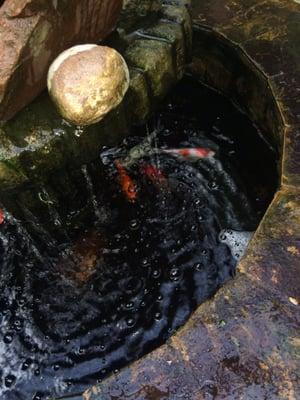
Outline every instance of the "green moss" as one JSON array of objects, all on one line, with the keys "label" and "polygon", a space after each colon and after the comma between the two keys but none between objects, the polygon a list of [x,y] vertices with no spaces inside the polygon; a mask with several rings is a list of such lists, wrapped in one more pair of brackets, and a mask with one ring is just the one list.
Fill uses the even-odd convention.
[{"label": "green moss", "polygon": [[191,55],[192,45],[192,40],[193,34],[191,17],[187,7],[182,6],[178,5],[174,5],[164,4],[162,8],[162,14],[165,19],[181,24],[184,30],[186,46],[188,51],[188,55]]},{"label": "green moss", "polygon": [[174,54],[176,58],[176,65],[177,79],[181,79],[183,75],[184,70],[186,61],[186,56],[188,53],[189,49],[186,48],[186,42],[185,44],[183,29],[181,24],[177,24],[173,22],[164,21],[160,21],[153,26],[147,29],[141,31],[142,34],[151,36],[159,39],[163,39],[169,43],[173,46]]},{"label": "green moss", "polygon": [[130,66],[134,66],[143,70],[147,76],[152,93],[155,99],[160,99],[164,97],[170,88],[176,81],[176,72],[174,69],[172,54],[172,46],[168,43],[157,40],[152,40],[143,39],[139,40],[136,40],[127,50],[125,54],[125,58]]},{"label": "green moss", "polygon": [[131,124],[138,124],[144,122],[149,114],[151,109],[151,102],[148,83],[145,77],[145,74],[135,69],[131,68],[130,71],[130,87],[125,99],[126,107],[131,110]]}]

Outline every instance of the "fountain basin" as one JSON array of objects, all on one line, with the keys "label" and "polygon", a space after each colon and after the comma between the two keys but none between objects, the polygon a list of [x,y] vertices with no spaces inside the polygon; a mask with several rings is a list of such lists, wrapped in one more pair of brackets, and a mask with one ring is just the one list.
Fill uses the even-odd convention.
[{"label": "fountain basin", "polygon": [[[267,139],[282,157],[282,163],[277,163],[281,178],[280,187],[252,240],[246,254],[239,264],[237,277],[228,283],[211,299],[202,304],[195,312],[184,327],[169,339],[167,343],[135,363],[112,376],[75,399],[148,398],[188,398],[192,399],[221,398],[236,396],[297,399],[299,391],[298,362],[295,356],[297,349],[297,333],[299,326],[299,218],[299,153],[297,149],[299,105],[296,94],[299,89],[299,76],[296,71],[285,70],[279,74],[270,72],[271,65],[266,61],[277,57],[271,50],[266,57],[265,46],[260,54],[261,34],[267,38],[274,33],[274,24],[267,25],[267,32],[259,31],[258,40],[255,36],[262,20],[276,17],[287,22],[288,30],[281,37],[276,30],[278,42],[288,39],[286,50],[290,57],[295,57],[294,44],[288,35],[296,29],[293,21],[299,13],[296,3],[288,2],[278,9],[271,1],[266,8],[250,7],[248,2],[241,2],[238,6],[228,1],[228,6],[239,8],[232,14],[225,7],[225,14],[220,14],[215,2],[211,1],[194,7],[195,23],[193,60],[187,69],[194,77],[228,95],[255,121]],[[143,60],[143,67],[147,72],[145,82],[153,75],[152,70],[148,71],[147,63]],[[240,22],[244,15],[251,27]],[[255,51],[251,53],[248,46],[251,40]],[[153,98],[160,100],[160,94],[154,93]],[[131,59],[133,63],[141,60],[137,57]],[[280,59],[279,65],[288,66]],[[291,58],[295,66],[297,58]],[[141,65],[136,65],[138,74]],[[150,93],[154,89],[150,83]]]}]

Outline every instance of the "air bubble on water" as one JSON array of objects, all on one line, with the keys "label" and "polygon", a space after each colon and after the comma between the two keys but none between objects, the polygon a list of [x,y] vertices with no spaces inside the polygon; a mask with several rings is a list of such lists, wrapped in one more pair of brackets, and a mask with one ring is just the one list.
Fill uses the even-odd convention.
[{"label": "air bubble on water", "polygon": [[145,267],[149,266],[149,262],[147,258],[144,258],[141,263],[143,267]]},{"label": "air bubble on water", "polygon": [[214,181],[213,181],[209,183],[209,187],[212,189],[217,189],[218,187],[216,182]]},{"label": "air bubble on water", "polygon": [[152,274],[153,278],[158,278],[160,275],[160,271],[158,270],[153,270]]},{"label": "air bubble on water", "polygon": [[135,219],[134,219],[130,221],[129,225],[130,229],[135,230],[139,228],[139,221]]},{"label": "air bubble on water", "polygon": [[180,272],[179,268],[172,268],[170,271],[170,275],[169,273],[170,278],[172,281],[176,281],[178,280],[180,276]]},{"label": "air bubble on water", "polygon": [[161,320],[162,316],[162,314],[160,312],[156,312],[154,315],[154,319],[158,321],[159,320]]},{"label": "air bubble on water", "polygon": [[126,322],[128,327],[133,327],[135,324],[135,319],[133,318],[127,318]]},{"label": "air bubble on water", "polygon": [[198,272],[199,271],[203,270],[203,264],[201,263],[197,263],[195,264],[195,268]]},{"label": "air bubble on water", "polygon": [[30,366],[32,364],[32,360],[28,359],[24,361],[22,365],[22,370],[27,370]]},{"label": "air bubble on water", "polygon": [[5,381],[5,385],[6,387],[10,387],[15,383],[16,377],[14,375],[10,374],[11,375],[7,375],[4,380]]},{"label": "air bubble on water", "polygon": [[4,343],[9,344],[13,341],[13,336],[10,334],[6,334],[3,339],[4,341]]},{"label": "air bubble on water", "polygon": [[134,305],[134,303],[132,302],[128,302],[127,304],[126,302],[125,308],[128,309],[132,309]]},{"label": "air bubble on water", "polygon": [[35,394],[32,398],[32,400],[42,400],[43,397],[41,393],[40,394],[39,392]]}]

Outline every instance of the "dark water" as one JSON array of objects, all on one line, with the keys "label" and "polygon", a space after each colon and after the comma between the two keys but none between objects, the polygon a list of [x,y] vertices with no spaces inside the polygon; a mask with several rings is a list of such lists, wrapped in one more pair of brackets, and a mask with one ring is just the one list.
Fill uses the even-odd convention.
[{"label": "dark water", "polygon": [[[114,159],[127,156],[128,150],[143,141],[147,128],[140,128],[118,148],[103,150],[96,161],[78,171],[60,171],[42,186],[27,188],[40,206],[32,210],[19,204],[21,223],[6,211],[5,221],[0,227],[1,278],[0,285],[0,395],[3,400],[48,399],[55,396],[79,392],[159,345],[184,323],[196,306],[209,297],[227,280],[233,277],[237,261],[230,249],[220,238],[221,230],[251,231],[255,229],[271,198],[276,186],[275,156],[259,136],[256,129],[246,117],[220,96],[192,81],[184,80],[169,97],[148,126],[149,132],[159,125],[159,133],[155,143],[156,148],[208,147],[216,152],[216,157],[193,162],[161,153],[144,157],[127,170],[137,187],[137,199],[135,203],[128,202],[121,191]],[[158,166],[166,178],[162,183],[152,182],[142,171],[145,164]],[[50,228],[51,222],[57,231],[57,235]]]}]

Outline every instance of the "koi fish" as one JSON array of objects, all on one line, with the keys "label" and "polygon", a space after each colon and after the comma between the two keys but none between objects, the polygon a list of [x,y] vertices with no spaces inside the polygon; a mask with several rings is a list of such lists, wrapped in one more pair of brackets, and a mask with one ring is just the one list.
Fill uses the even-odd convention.
[{"label": "koi fish", "polygon": [[0,225],[2,225],[4,223],[5,219],[3,210],[0,209]]},{"label": "koi fish", "polygon": [[180,149],[166,149],[161,152],[165,153],[191,161],[195,161],[202,158],[209,158],[214,157],[215,153],[213,150],[206,148],[184,148]]},{"label": "koi fish", "polygon": [[122,163],[118,160],[115,160],[115,165],[117,169],[119,174],[119,178],[122,189],[122,190],[128,201],[133,202],[135,202],[137,195],[136,184],[128,174],[125,168]]},{"label": "koi fish", "polygon": [[163,186],[161,187],[166,187],[167,185],[167,179],[161,170],[155,166],[151,164],[142,164],[141,169],[142,173],[144,173],[150,180],[152,182],[156,185]]}]

